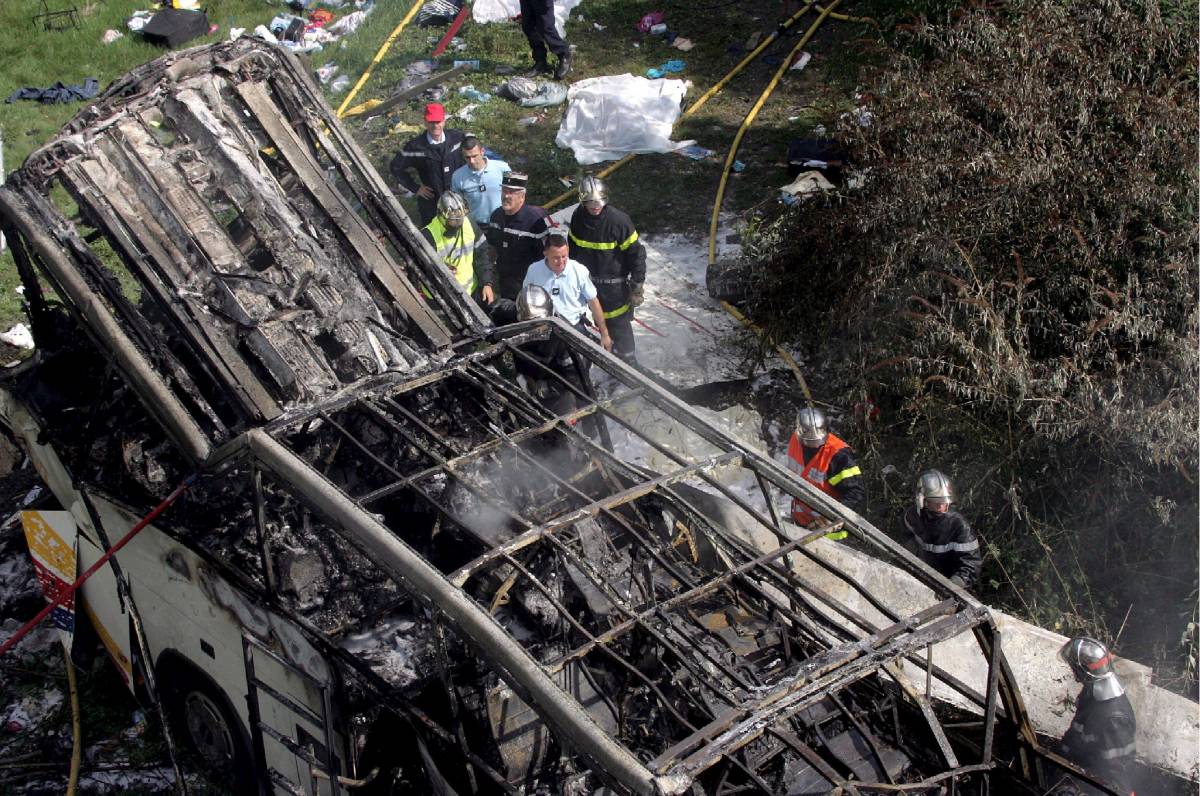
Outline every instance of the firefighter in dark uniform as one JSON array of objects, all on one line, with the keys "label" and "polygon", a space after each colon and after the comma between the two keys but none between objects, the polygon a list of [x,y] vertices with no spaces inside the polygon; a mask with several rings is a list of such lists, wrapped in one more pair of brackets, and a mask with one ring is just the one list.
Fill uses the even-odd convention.
[{"label": "firefighter in dark uniform", "polygon": [[555,80],[563,80],[571,69],[571,56],[568,44],[559,34],[555,23],[554,6],[553,0],[520,0],[521,26],[530,46],[534,63],[530,76],[538,74],[548,74],[552,71],[547,60],[547,49],[557,57],[557,64],[553,72]]},{"label": "firefighter in dark uniform", "polygon": [[547,212],[543,209],[526,203],[527,174],[511,171],[503,176],[501,192],[501,206],[494,211],[485,229],[486,239],[493,251],[498,283],[498,296],[490,314],[494,323],[502,325],[514,322],[517,318],[516,301],[529,266],[543,258],[543,243],[550,225]]},{"label": "firefighter in dark uniform", "polygon": [[953,491],[949,477],[937,470],[928,470],[918,479],[915,503],[903,513],[903,525],[918,556],[932,568],[962,588],[971,589],[978,579],[982,561],[979,540],[964,517],[959,512],[950,510],[953,502]]},{"label": "firefighter in dark uniform", "polygon": [[[437,203],[440,196],[451,187],[451,178],[454,171],[466,163],[460,151],[464,136],[461,131],[445,128],[445,109],[440,103],[426,104],[424,116],[426,131],[406,142],[390,163],[390,172],[399,185],[416,194],[420,228],[429,224],[437,214]],[[415,171],[417,179],[413,179],[411,171]]]},{"label": "firefighter in dark uniform", "polygon": [[[570,347],[557,336],[551,336],[545,340],[529,342],[521,346],[521,350],[532,358],[536,363],[520,358],[516,360],[516,369],[526,381],[528,391],[552,412],[558,415],[566,414],[576,409],[576,394],[554,375],[561,377],[565,382],[582,391],[584,387],[580,370],[571,354]],[[550,317],[554,310],[551,296],[540,286],[531,284],[522,288],[516,302],[518,321]]]},{"label": "firefighter in dark uniform", "polygon": [[570,257],[586,266],[596,288],[613,343],[613,352],[631,365],[636,365],[633,325],[634,309],[643,303],[646,272],[646,251],[628,214],[607,204],[607,188],[599,177],[587,176],[580,181],[579,192],[580,206],[573,212],[569,226]]},{"label": "firefighter in dark uniform", "polygon": [[[1136,724],[1132,706],[1113,668],[1113,656],[1101,642],[1086,637],[1072,638],[1058,652],[1083,687],[1077,699],[1076,711],[1061,743],[1063,755],[1121,794],[1133,794]],[[1102,792],[1088,784],[1076,782],[1076,786],[1084,794],[1097,794]]]},{"label": "firefighter in dark uniform", "polygon": [[[788,443],[788,468],[847,507],[857,511],[865,500],[865,490],[861,470],[856,463],[852,448],[837,436],[829,432],[825,413],[814,407],[805,407],[798,412],[796,428]],[[803,501],[792,499],[792,520],[806,528],[816,529],[829,522]],[[847,531],[842,529],[826,534],[826,538],[840,542],[848,536]]]}]

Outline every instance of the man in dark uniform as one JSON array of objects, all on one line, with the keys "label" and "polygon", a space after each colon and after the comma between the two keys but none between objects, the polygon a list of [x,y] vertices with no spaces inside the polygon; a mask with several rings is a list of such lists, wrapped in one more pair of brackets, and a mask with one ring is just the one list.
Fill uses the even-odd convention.
[{"label": "man in dark uniform", "polygon": [[520,0],[521,24],[531,49],[534,62],[534,66],[530,76],[537,74],[548,74],[552,71],[547,61],[547,47],[559,60],[553,72],[555,80],[563,80],[571,69],[571,58],[569,46],[559,34],[555,24],[554,5],[553,0]]},{"label": "man in dark uniform", "polygon": [[581,180],[579,188],[580,206],[572,213],[569,228],[570,256],[587,268],[596,287],[613,342],[613,352],[630,364],[636,366],[635,347],[632,324],[635,308],[643,302],[646,273],[646,251],[628,214],[607,204],[607,188],[599,177],[587,176]]},{"label": "man in dark uniform", "polygon": [[529,266],[543,258],[543,242],[550,224],[547,213],[544,209],[526,203],[527,174],[510,171],[504,175],[501,191],[501,206],[494,211],[485,230],[487,241],[493,250],[498,283],[498,296],[491,312],[492,321],[500,326],[517,320],[516,301]]},{"label": "man in dark uniform", "polygon": [[[1065,756],[1121,794],[1133,794],[1133,768],[1135,757],[1136,720],[1129,700],[1113,668],[1113,656],[1101,642],[1086,637],[1072,638],[1060,650],[1059,655],[1070,667],[1075,677],[1083,686],[1076,703],[1076,711],[1069,727],[1062,739],[1062,751]],[[1077,782],[1076,786],[1087,794],[1102,793],[1092,786]]]},{"label": "man in dark uniform", "polygon": [[918,480],[915,504],[907,509],[903,515],[903,523],[917,554],[924,562],[959,586],[968,589],[975,585],[981,568],[982,558],[978,539],[963,515],[950,509],[953,502],[953,491],[949,478],[938,470],[928,470]]},{"label": "man in dark uniform", "polygon": [[[438,197],[451,188],[451,174],[465,163],[461,150],[464,135],[461,131],[445,128],[446,111],[441,104],[431,103],[425,106],[424,118],[426,131],[406,142],[390,163],[390,171],[399,185],[416,194],[419,218],[418,227],[424,227],[436,217]],[[415,171],[417,179],[413,179],[410,171]]]},{"label": "man in dark uniform", "polygon": [[[526,343],[520,349],[531,359],[517,358],[516,371],[525,379],[527,390],[550,411],[560,416],[576,409],[576,394],[571,387],[581,391],[585,389],[583,375],[586,371],[585,365],[572,355],[570,348],[556,335],[545,340]],[[517,300],[517,320],[526,320],[550,317],[554,312],[551,296],[540,286],[532,284],[522,288]]]}]

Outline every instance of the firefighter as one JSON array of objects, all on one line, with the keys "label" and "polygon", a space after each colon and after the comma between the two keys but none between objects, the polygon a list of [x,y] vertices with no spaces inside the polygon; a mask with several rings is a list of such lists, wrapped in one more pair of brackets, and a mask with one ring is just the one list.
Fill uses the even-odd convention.
[{"label": "firefighter", "polygon": [[[426,131],[406,142],[390,163],[389,170],[400,186],[416,194],[420,227],[428,224],[435,218],[439,196],[450,188],[453,173],[464,164],[461,148],[464,138],[463,132],[445,127],[445,107],[437,102],[425,105],[424,119]],[[415,171],[418,180],[413,179],[411,171]]]},{"label": "firefighter", "polygon": [[935,469],[924,472],[918,479],[914,504],[906,509],[902,519],[917,554],[925,563],[960,587],[970,589],[977,581],[982,561],[979,540],[962,514],[951,509],[954,499],[950,479],[940,471]]},{"label": "firefighter", "polygon": [[490,313],[494,324],[503,325],[517,320],[516,301],[529,266],[543,257],[543,241],[550,226],[547,212],[542,208],[526,203],[527,174],[511,171],[504,175],[501,186],[500,205],[493,213],[485,229],[487,241],[493,253],[498,283],[498,297]]},{"label": "firefighter", "polygon": [[596,288],[613,341],[613,352],[628,363],[636,366],[634,336],[632,326],[635,308],[643,303],[646,272],[646,254],[633,223],[627,214],[607,204],[607,189],[600,177],[588,176],[581,180],[578,191],[580,206],[573,212],[569,225],[570,256],[586,267]]},{"label": "firefighter", "polygon": [[438,257],[454,274],[457,282],[474,299],[483,306],[490,305],[495,299],[494,287],[495,277],[490,261],[486,254],[476,257],[476,251],[482,248],[484,240],[477,232],[468,215],[468,206],[465,200],[454,191],[446,191],[438,200],[436,217],[421,230],[424,238],[430,243]]},{"label": "firefighter", "polygon": [[[1076,701],[1076,710],[1069,727],[1062,739],[1063,755],[1104,782],[1119,794],[1132,794],[1133,767],[1135,752],[1136,721],[1130,702],[1113,668],[1113,657],[1104,644],[1091,638],[1079,637],[1070,640],[1060,649],[1059,655],[1070,667],[1076,679],[1083,687]],[[1102,792],[1093,787],[1082,784],[1082,792],[1089,794]]]},{"label": "firefighter", "polygon": [[[807,407],[798,411],[796,427],[788,444],[788,467],[803,479],[856,512],[865,500],[865,489],[860,469],[857,465],[851,447],[837,436],[829,432],[825,413],[815,407]],[[792,518],[798,525],[816,529],[829,522],[809,506],[796,498],[792,501]],[[847,537],[847,532],[843,529],[827,534],[826,538],[839,541]]]},{"label": "firefighter", "polygon": [[[531,48],[534,64],[528,76],[533,77],[539,74],[548,74],[552,72],[556,80],[563,80],[571,70],[571,56],[569,46],[559,33],[556,26],[553,0],[520,0],[521,26]],[[547,61],[547,49],[557,57],[557,67],[552,71]]]},{"label": "firefighter", "polygon": [[[566,384],[582,391],[583,385],[580,375],[580,369],[572,356],[569,346],[559,337],[552,336],[544,340],[532,341],[521,346],[521,350],[536,362],[520,358],[516,359],[516,369],[526,381],[529,392],[554,414],[561,415],[571,412],[576,408],[575,394]],[[518,321],[540,318],[547,318],[554,314],[554,307],[551,296],[540,285],[530,284],[521,289],[516,302]]]}]

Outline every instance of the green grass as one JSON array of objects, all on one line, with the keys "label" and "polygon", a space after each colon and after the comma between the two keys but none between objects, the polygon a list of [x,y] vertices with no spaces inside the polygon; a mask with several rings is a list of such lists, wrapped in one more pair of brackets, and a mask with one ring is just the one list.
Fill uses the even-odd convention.
[{"label": "green grass", "polygon": [[[639,33],[635,24],[652,6],[628,0],[593,0],[568,22],[567,40],[576,47],[572,80],[603,74],[640,73],[669,59],[684,59],[688,67],[682,76],[695,84],[684,101],[684,107],[733,68],[745,53],[744,43],[754,32],[769,33],[782,18],[777,6],[751,8],[739,3],[692,13],[685,4],[665,5],[670,29],[693,40],[695,48],[685,53],[666,45],[663,38]],[[641,156],[610,178],[612,201],[628,211],[642,231],[672,231],[697,234],[706,229],[725,152],[743,118],[777,67],[759,59],[744,70],[724,91],[676,129],[675,139],[693,139],[718,154],[698,163],[673,154]],[[838,115],[850,107],[862,63],[850,57],[847,43],[869,34],[867,26],[828,22],[806,48],[815,57],[806,71],[787,74],[743,142],[739,157],[748,167],[731,180],[724,209],[742,212],[759,205],[774,208],[778,187],[785,183],[786,142],[822,123],[831,128]],[[529,202],[545,202],[563,191],[559,177],[583,174],[570,151],[558,148],[554,141],[565,107],[551,108],[537,124],[522,128],[516,120],[533,115],[533,111],[496,98],[478,108],[470,123],[452,120],[450,125],[477,134],[512,165],[530,173]],[[467,83],[489,93],[507,77],[494,73],[497,66],[527,67],[531,62],[526,42],[517,25],[467,23],[460,34],[467,48],[442,57],[440,69],[455,59],[480,59],[482,69],[449,83],[446,107],[453,114],[468,103],[456,90]],[[403,77],[405,64],[428,56],[438,31],[413,27],[403,33],[354,102],[385,98]],[[352,119],[347,122],[381,171],[418,124],[421,101],[415,100],[391,115],[392,126],[379,119],[362,124]],[[407,5],[379,6],[366,27],[330,57],[347,74],[359,75],[380,43],[402,18]],[[808,18],[770,47],[765,56],[784,57],[813,18]],[[391,132],[397,121],[408,128]],[[595,172],[608,164],[599,164],[586,170]],[[342,95],[330,98],[335,107]]]}]

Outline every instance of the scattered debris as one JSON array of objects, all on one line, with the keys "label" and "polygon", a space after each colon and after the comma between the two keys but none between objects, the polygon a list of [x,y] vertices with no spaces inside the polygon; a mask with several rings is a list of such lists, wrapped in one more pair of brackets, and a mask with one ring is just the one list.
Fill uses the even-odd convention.
[{"label": "scattered debris", "polygon": [[523,77],[515,77],[497,87],[497,95],[501,97],[515,102],[522,107],[545,107],[560,104],[567,99],[568,91],[566,87],[553,81],[537,81]]},{"label": "scattered debris", "polygon": [[340,66],[335,63],[329,62],[316,70],[316,75],[320,83],[324,84],[328,84],[338,71]]},{"label": "scattered debris", "polygon": [[708,158],[715,154],[714,150],[708,149],[698,145],[693,144],[682,146],[677,147],[674,152],[690,159],[697,160],[703,160]]},{"label": "scattered debris", "polygon": [[802,71],[808,64],[811,61],[812,55],[806,51],[799,53],[792,64],[789,68],[789,71]]},{"label": "scattered debris", "polygon": [[647,69],[645,74],[647,78],[654,79],[658,79],[670,74],[676,74],[685,70],[685,61],[677,59],[675,60],[670,60],[657,67]]},{"label": "scattered debris", "polygon": [[114,29],[108,29],[102,36],[102,43],[108,45],[113,43],[124,36],[124,34]]},{"label": "scattered debris", "polygon": [[794,204],[799,197],[809,194],[833,190],[835,186],[830,182],[817,169],[800,173],[789,183],[781,188],[781,201],[789,205]]},{"label": "scattered debris", "polygon": [[153,11],[142,9],[134,12],[127,21],[127,25],[128,29],[134,32],[140,32],[154,15]]},{"label": "scattered debris", "polygon": [[486,102],[492,100],[492,95],[488,93],[479,91],[473,85],[469,85],[460,86],[458,93],[470,100],[480,103]]},{"label": "scattered debris", "polygon": [[682,51],[689,51],[693,49],[694,45],[691,39],[683,37],[677,37],[670,45]]},{"label": "scattered debris", "polygon": [[665,12],[661,11],[652,11],[641,18],[637,25],[637,29],[643,33],[649,33],[655,25],[661,24],[665,18]]},{"label": "scattered debris", "polygon": [[32,350],[35,346],[33,336],[26,324],[22,323],[18,323],[5,332],[0,334],[0,340],[7,344],[21,349]]}]

